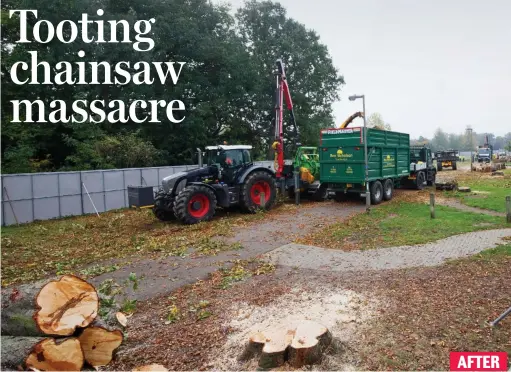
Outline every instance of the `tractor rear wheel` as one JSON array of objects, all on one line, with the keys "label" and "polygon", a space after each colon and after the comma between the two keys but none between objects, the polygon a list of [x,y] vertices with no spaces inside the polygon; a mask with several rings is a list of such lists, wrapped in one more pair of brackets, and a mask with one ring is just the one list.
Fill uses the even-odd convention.
[{"label": "tractor rear wheel", "polygon": [[391,200],[393,196],[394,184],[393,180],[392,179],[388,179],[384,181],[383,188],[383,198],[386,202],[387,201]]},{"label": "tractor rear wheel", "polygon": [[380,181],[375,181],[371,184],[370,189],[370,194],[371,204],[375,205],[380,204],[383,198],[383,187]]},{"label": "tractor rear wheel", "polygon": [[214,216],[217,203],[216,195],[208,186],[196,185],[191,185],[193,186],[187,187],[180,192],[176,198],[174,205],[174,214],[179,220],[186,224],[194,224],[203,221],[208,221]]},{"label": "tractor rear wheel", "polygon": [[453,162],[452,164],[452,168],[453,170],[457,170],[457,166],[456,162]]},{"label": "tractor rear wheel", "polygon": [[263,171],[256,172],[249,174],[241,188],[240,203],[242,208],[247,212],[254,213],[261,208],[261,193],[264,192],[265,198],[265,210],[270,209],[274,204],[276,197],[276,185],[275,178],[268,173]]},{"label": "tractor rear wheel", "polygon": [[441,162],[437,162],[437,169],[438,171],[442,171],[442,163]]}]

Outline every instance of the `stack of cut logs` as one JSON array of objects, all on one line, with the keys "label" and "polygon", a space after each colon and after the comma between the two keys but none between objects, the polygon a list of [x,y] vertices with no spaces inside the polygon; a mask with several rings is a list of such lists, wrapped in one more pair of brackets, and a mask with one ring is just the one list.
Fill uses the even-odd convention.
[{"label": "stack of cut logs", "polygon": [[471,166],[473,171],[484,172],[493,172],[498,171],[503,169],[507,169],[505,163],[501,162],[494,162],[492,163],[480,163],[482,164],[475,163]]},{"label": "stack of cut logs", "polygon": [[95,368],[109,364],[113,357],[113,353],[123,342],[123,333],[117,329],[112,329],[98,318],[99,298],[94,286],[75,276],[66,275],[57,280],[51,281],[42,286],[22,290],[16,289],[2,291],[2,334],[1,339],[2,355],[2,370],[25,369],[52,371],[80,371],[87,364]]}]

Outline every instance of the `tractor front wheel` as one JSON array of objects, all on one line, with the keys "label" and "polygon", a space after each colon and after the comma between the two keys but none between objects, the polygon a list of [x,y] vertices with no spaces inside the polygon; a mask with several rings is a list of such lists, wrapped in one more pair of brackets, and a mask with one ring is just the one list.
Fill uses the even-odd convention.
[{"label": "tractor front wheel", "polygon": [[240,200],[242,208],[248,212],[254,213],[259,209],[261,209],[261,194],[264,193],[265,206],[264,209],[270,209],[274,204],[276,197],[276,185],[275,178],[266,172],[254,172],[247,177],[244,183],[241,187],[241,191]]},{"label": "tractor front wheel", "polygon": [[178,195],[174,204],[174,214],[179,220],[186,224],[194,224],[203,221],[208,221],[214,216],[217,203],[216,194],[207,186],[193,185],[182,190]]},{"label": "tractor front wheel", "polygon": [[153,213],[159,220],[164,221],[169,221],[175,218],[173,210],[174,199],[166,195],[164,192],[161,191],[156,194],[153,209]]}]

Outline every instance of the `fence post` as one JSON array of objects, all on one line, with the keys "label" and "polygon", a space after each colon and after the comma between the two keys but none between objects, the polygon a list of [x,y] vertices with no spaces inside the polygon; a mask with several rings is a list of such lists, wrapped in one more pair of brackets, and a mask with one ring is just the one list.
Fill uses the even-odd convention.
[{"label": "fence post", "polygon": [[430,213],[431,219],[435,219],[435,195],[432,191],[432,193],[430,193]]},{"label": "fence post", "polygon": [[506,196],[506,217],[507,223],[511,223],[511,196]]},{"label": "fence post", "polygon": [[82,171],[79,171],[79,176],[80,186],[79,184],[80,189],[81,205],[81,215],[84,215],[84,208],[83,191],[83,184],[82,175]]}]

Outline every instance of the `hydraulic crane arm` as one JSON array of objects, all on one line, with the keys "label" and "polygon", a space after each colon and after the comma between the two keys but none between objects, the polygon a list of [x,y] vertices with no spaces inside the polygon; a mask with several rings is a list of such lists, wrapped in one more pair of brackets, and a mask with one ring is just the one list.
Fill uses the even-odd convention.
[{"label": "hydraulic crane arm", "polygon": [[277,89],[275,111],[275,140],[272,146],[275,151],[275,168],[277,179],[281,178],[284,166],[284,157],[283,134],[283,105],[285,100],[287,107],[290,111],[292,121],[295,129],[296,129],[296,122],[293,109],[293,105],[289,89],[286,78],[283,61],[279,59],[277,62],[278,73],[277,71]]},{"label": "hydraulic crane arm", "polygon": [[364,113],[360,111],[353,114],[349,117],[341,124],[340,129],[343,129],[353,122],[353,120],[359,117],[363,117],[364,115]]}]

